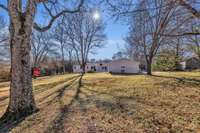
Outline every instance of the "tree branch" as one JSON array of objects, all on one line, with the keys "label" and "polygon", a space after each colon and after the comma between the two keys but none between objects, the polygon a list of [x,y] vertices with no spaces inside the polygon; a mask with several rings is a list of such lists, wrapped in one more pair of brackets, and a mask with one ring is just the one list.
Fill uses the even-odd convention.
[{"label": "tree branch", "polygon": [[0,8],[5,9],[3,10],[8,11],[8,9],[5,5],[1,4],[0,3]]},{"label": "tree branch", "polygon": [[185,32],[187,33],[177,34],[172,35],[174,34],[161,34],[159,35],[170,37],[176,37],[183,36],[187,36],[200,35],[200,32]]},{"label": "tree branch", "polygon": [[10,40],[8,38],[4,38],[6,39],[0,40],[0,44],[4,42]]},{"label": "tree branch", "polygon": [[75,10],[67,10],[69,9],[64,10],[59,13],[55,15],[54,16],[51,12],[50,14],[50,10],[47,8],[49,10],[47,10],[49,14],[51,17],[50,21],[49,22],[46,26],[41,27],[36,23],[35,22],[33,28],[37,30],[38,31],[42,32],[46,31],[51,28],[51,27],[56,19],[57,19],[61,16],[67,13],[75,13],[80,11],[80,9],[84,2],[84,0],[81,0],[78,6]]},{"label": "tree branch", "polygon": [[179,0],[178,3],[182,6],[186,8],[184,9],[186,9],[195,17],[199,19],[200,19],[200,12],[196,9],[194,8],[184,0]]}]

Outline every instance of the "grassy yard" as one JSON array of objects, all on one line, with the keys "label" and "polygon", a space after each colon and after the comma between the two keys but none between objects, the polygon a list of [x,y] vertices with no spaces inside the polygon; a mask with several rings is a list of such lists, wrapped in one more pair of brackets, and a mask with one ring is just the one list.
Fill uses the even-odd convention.
[{"label": "grassy yard", "polygon": [[[19,132],[28,133],[52,133],[56,132],[61,133],[94,133],[98,132],[115,133],[142,133],[140,132],[149,133],[187,132],[196,133],[200,132],[200,72],[158,72],[153,74],[155,76],[137,75],[124,76],[122,75],[111,75],[106,73],[88,74],[84,75],[82,79],[82,85],[80,86],[79,81],[81,77],[77,74],[72,74],[48,77],[46,77],[34,80],[34,92],[37,104],[40,110],[40,111],[28,117],[23,121],[9,125],[0,130],[0,132],[7,132],[9,131],[19,133]],[[5,110],[8,103],[8,87],[9,83],[0,83],[0,115],[2,115]]]}]

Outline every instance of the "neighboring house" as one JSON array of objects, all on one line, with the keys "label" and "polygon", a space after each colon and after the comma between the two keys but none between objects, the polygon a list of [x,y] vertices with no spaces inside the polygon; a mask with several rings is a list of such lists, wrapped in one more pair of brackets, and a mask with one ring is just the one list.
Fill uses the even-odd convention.
[{"label": "neighboring house", "polygon": [[183,62],[181,62],[182,68],[184,70],[189,70],[200,69],[200,60],[198,58],[194,57],[190,58],[186,60]]},{"label": "neighboring house", "polygon": [[180,63],[181,67],[181,70],[185,70],[186,68],[186,61],[184,61]]},{"label": "neighboring house", "polygon": [[[99,63],[87,63],[85,69],[86,72],[108,72],[108,63],[105,63],[101,62]],[[73,72],[78,73],[82,72],[83,71],[80,65],[74,65],[73,68]]]},{"label": "neighboring house", "polygon": [[110,63],[109,64],[109,72],[112,73],[125,73],[129,74],[138,73],[140,72],[140,68],[139,67],[140,63],[136,61],[127,59],[117,59],[119,60],[115,60]]},{"label": "neighboring house", "polygon": [[198,58],[194,57],[191,58],[186,60],[186,69],[191,70],[196,69],[200,69],[200,60]]}]

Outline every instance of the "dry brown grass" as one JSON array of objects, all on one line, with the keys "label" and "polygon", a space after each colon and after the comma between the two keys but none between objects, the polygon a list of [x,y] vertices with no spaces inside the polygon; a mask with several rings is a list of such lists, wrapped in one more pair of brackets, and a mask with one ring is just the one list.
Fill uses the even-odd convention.
[{"label": "dry brown grass", "polygon": [[11,80],[10,79],[10,67],[6,66],[4,66],[1,64],[0,63],[1,68],[0,66],[0,82],[7,81]]},{"label": "dry brown grass", "polygon": [[[192,132],[196,133],[200,132],[200,72],[161,72],[157,73],[154,73],[154,76],[139,75],[126,76],[120,75],[112,75],[104,73],[94,74],[86,74],[83,78],[78,99],[73,99],[77,92],[79,75],[69,75],[49,77],[34,81],[35,88],[34,91],[37,104],[40,109],[39,112],[28,117],[14,128],[13,127],[12,132],[26,132],[41,133],[45,132],[88,133],[98,132],[115,133],[121,133],[125,132],[129,133],[142,132],[160,133],[175,132]],[[4,99],[1,97],[9,95],[5,86],[0,89],[0,109],[2,113],[6,106],[8,99]]]}]

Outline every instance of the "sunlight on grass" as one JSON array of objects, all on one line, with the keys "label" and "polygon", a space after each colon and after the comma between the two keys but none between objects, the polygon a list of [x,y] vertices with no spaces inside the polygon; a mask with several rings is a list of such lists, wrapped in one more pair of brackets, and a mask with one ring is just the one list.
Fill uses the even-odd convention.
[{"label": "sunlight on grass", "polygon": [[[40,110],[39,112],[28,117],[25,120],[12,130],[12,132],[29,132],[30,130],[35,133],[50,132],[113,132],[119,133],[124,132],[197,132],[200,128],[200,72],[155,72],[154,76],[140,75],[113,75],[106,73],[93,73],[84,75],[78,99],[74,99],[79,86],[78,81],[80,77],[78,74],[71,74],[40,78],[33,81],[34,85],[34,92],[37,104]],[[0,109],[2,114],[6,107],[8,102],[8,91],[6,86],[0,88]]]}]

